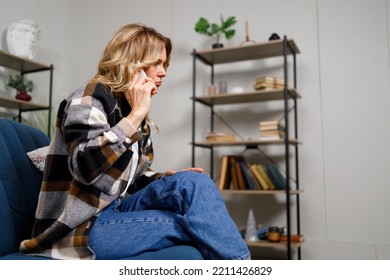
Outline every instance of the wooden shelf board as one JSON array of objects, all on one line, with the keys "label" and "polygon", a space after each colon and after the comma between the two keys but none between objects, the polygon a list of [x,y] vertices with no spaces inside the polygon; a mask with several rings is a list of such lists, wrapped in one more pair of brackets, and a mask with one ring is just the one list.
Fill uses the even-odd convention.
[{"label": "wooden shelf board", "polygon": [[[284,190],[222,190],[221,193],[232,194],[236,194],[255,195],[282,195],[286,194],[286,191]],[[291,190],[289,191],[290,195],[295,195],[299,194],[303,192],[303,190]]]},{"label": "wooden shelf board", "polygon": [[[200,147],[204,147],[208,148],[218,146],[248,146],[269,145],[275,145],[273,144],[281,145],[285,144],[284,139],[279,139],[281,140],[257,140],[237,141],[220,142],[208,141],[199,141],[192,144]],[[296,145],[301,144],[298,140],[294,139],[290,139],[289,142],[292,145]]]},{"label": "wooden shelf board", "polygon": [[0,65],[7,68],[23,72],[33,72],[38,71],[47,70],[51,69],[51,66],[50,66],[36,62],[35,61],[19,57],[9,53],[2,50],[0,50]]},{"label": "wooden shelf board", "polygon": [[[284,100],[284,90],[276,89],[274,90],[264,90],[248,92],[240,93],[227,93],[219,94],[211,96],[203,96],[195,97],[195,100],[202,103],[210,106],[212,105],[235,104],[239,103],[258,102],[278,100]],[[295,89],[291,88],[288,90],[289,94],[289,98],[293,97],[296,98],[300,98],[299,93]]]},{"label": "wooden shelf board", "polygon": [[[266,240],[261,240],[254,242],[250,242],[246,241],[246,243],[248,246],[249,247],[264,247],[279,248],[283,249],[287,248],[287,243],[286,241],[276,242],[270,242]],[[297,249],[301,246],[303,242],[291,242],[291,248],[293,249]]]},{"label": "wooden shelf board", "polygon": [[[261,59],[273,57],[282,56],[283,54],[283,41],[281,38],[280,40],[276,40],[253,44],[253,45],[242,46],[232,47],[226,47],[218,49],[213,49],[201,51],[195,51],[194,55],[196,56],[206,63],[211,64],[215,64],[235,62],[256,59]],[[290,47],[288,50],[288,55],[293,53],[298,54],[300,52],[294,40],[292,39],[287,39],[288,43]]]},{"label": "wooden shelf board", "polygon": [[0,106],[2,107],[24,111],[40,110],[49,109],[49,106],[36,103],[29,101],[24,101],[10,98],[6,97],[0,96]]}]

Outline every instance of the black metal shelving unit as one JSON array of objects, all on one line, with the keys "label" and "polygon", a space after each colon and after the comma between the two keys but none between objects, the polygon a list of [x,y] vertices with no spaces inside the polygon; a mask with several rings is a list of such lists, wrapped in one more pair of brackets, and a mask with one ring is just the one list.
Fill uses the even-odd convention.
[{"label": "black metal shelving unit", "polygon": [[50,135],[52,102],[53,74],[54,69],[53,65],[47,65],[11,54],[4,51],[0,50],[0,66],[10,69],[14,70],[19,71],[22,77],[27,74],[45,71],[49,71],[50,76],[49,79],[49,85],[48,104],[39,104],[34,102],[28,101],[28,102],[0,96],[0,107],[8,108],[18,110],[17,120],[20,122],[22,121],[22,113],[25,112],[43,110],[48,110],[48,121],[47,134],[50,139]]},{"label": "black metal shelving unit", "polygon": [[[294,41],[284,36],[283,39],[265,42],[251,45],[202,51],[193,50],[192,54],[193,58],[193,66],[192,107],[192,166],[196,166],[195,159],[195,148],[205,148],[210,150],[210,174],[213,179],[214,171],[214,149],[223,146],[242,146],[248,149],[260,147],[264,145],[284,145],[286,179],[291,177],[290,154],[291,145],[293,147],[295,162],[295,189],[291,188],[290,179],[286,180],[287,186],[286,191],[249,191],[245,193],[256,195],[281,195],[285,194],[286,204],[286,214],[287,240],[286,244],[275,244],[274,247],[283,247],[287,248],[287,259],[292,259],[292,250],[296,248],[298,259],[301,259],[301,252],[300,243],[291,242],[292,215],[291,210],[291,196],[296,196],[296,230],[297,234],[301,234],[300,223],[300,203],[299,198],[301,191],[299,185],[299,167],[298,148],[300,143],[298,140],[298,119],[297,100],[300,96],[296,89],[297,87],[297,69],[296,56],[300,52]],[[284,115],[286,135],[284,139],[275,141],[254,141],[218,142],[196,141],[196,105],[197,103],[210,107],[210,131],[214,131],[215,111],[215,106],[227,104],[239,104],[251,102],[265,102],[274,100],[279,100],[284,102]],[[283,73],[285,84],[284,89],[280,90],[265,90],[246,92],[237,94],[231,93],[212,95],[214,96],[197,96],[196,79],[196,64],[198,60],[211,68],[210,83],[214,85],[214,64],[230,63],[249,60],[267,59],[273,57],[283,57]],[[289,56],[292,56],[292,88],[289,87]],[[293,128],[290,127],[289,120],[289,115],[293,111]],[[260,243],[250,245],[259,246],[270,247],[270,244]],[[292,109],[289,108],[289,101],[293,102]]]}]

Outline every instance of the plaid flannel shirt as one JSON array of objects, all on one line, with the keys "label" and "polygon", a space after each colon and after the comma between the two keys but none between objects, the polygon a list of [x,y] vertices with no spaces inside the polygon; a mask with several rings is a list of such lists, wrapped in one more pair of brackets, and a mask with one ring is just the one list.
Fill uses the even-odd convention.
[{"label": "plaid flannel shirt", "polygon": [[154,172],[149,168],[153,160],[153,150],[150,135],[150,129],[137,131],[129,121],[122,117],[129,114],[131,109],[123,95],[115,95],[101,84],[90,83],[78,89],[61,103],[57,114],[56,131],[51,142],[50,151],[47,157],[43,179],[36,212],[36,218],[31,239],[23,241],[20,246],[20,252],[28,254],[40,255],[58,259],[94,259],[94,254],[88,246],[88,236],[91,226],[99,213],[103,209],[122,194],[129,185],[127,192],[132,193],[144,187],[152,181],[160,178],[163,174]]}]

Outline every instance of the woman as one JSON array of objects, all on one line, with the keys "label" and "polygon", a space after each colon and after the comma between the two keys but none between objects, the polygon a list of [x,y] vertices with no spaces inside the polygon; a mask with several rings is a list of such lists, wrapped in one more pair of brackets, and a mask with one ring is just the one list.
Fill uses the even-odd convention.
[{"label": "woman", "polygon": [[[119,29],[108,44],[99,65],[97,74],[84,86],[74,92],[60,104],[57,116],[56,132],[52,141],[46,163],[43,182],[36,213],[36,221],[33,231],[33,239],[22,241],[21,252],[43,255],[61,259],[115,259],[135,256],[147,250],[157,250],[179,244],[191,244],[197,247],[206,259],[250,259],[250,254],[228,213],[213,181],[198,168],[188,168],[179,172],[156,173],[150,168],[153,158],[149,113],[152,96],[156,94],[166,75],[172,48],[170,39],[143,25],[129,24]],[[143,69],[147,75],[141,75]]]}]

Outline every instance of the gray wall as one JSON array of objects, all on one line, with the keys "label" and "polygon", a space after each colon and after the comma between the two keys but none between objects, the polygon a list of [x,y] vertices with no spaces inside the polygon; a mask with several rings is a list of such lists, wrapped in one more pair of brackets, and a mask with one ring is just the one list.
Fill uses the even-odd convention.
[{"label": "gray wall", "polygon": [[[244,22],[248,19],[251,39],[259,42],[266,41],[273,32],[293,38],[302,52],[298,56],[298,88],[303,98],[299,101],[299,110],[300,160],[301,188],[305,190],[301,198],[301,225],[306,241],[302,248],[302,259],[390,259],[390,235],[389,212],[390,190],[387,176],[390,160],[387,142],[390,136],[389,115],[390,100],[389,67],[389,28],[390,0],[299,0],[293,1],[223,0],[165,0],[134,1],[116,0],[53,1],[49,0],[0,0],[0,15],[1,49],[7,50],[5,39],[6,28],[10,23],[23,19],[33,20],[41,26],[42,34],[37,60],[55,66],[54,85],[55,111],[59,101],[94,74],[103,47],[114,31],[125,23],[140,22],[153,26],[173,39],[174,54],[165,84],[153,101],[152,117],[159,126],[161,133],[154,135],[156,153],[155,170],[180,169],[190,165],[191,111],[192,49],[208,49],[211,41],[193,31],[194,24],[201,15],[217,22],[220,14],[237,16],[237,36],[224,44],[233,47],[245,39]],[[229,80],[229,86],[239,85],[249,89],[257,76],[270,74],[280,75],[281,60],[270,59],[265,61],[240,63],[232,67],[222,65],[216,78]],[[253,138],[258,137],[257,123],[270,110],[276,114],[280,108],[274,104],[249,105],[245,107],[224,107],[219,110],[243,134]],[[240,227],[245,226],[248,208],[256,208],[257,223],[272,222],[268,214],[275,215],[275,220],[282,224],[282,212],[273,209],[264,197],[227,196],[229,210]],[[47,80],[39,73],[33,99],[44,102]],[[206,88],[208,81],[208,68],[199,66],[199,88]],[[205,158],[196,162],[208,171],[207,152],[197,150],[197,156]],[[10,96],[14,94],[0,83],[0,94]],[[38,127],[43,118],[31,119]],[[0,77],[7,77],[8,72],[1,68]],[[197,132],[207,132],[207,127],[199,126]],[[272,202],[282,203],[283,199],[271,197]],[[200,106],[199,112],[209,112]],[[234,118],[228,116],[229,111],[234,113]],[[269,149],[270,154],[279,152]],[[225,129],[220,123],[217,128]]]}]

